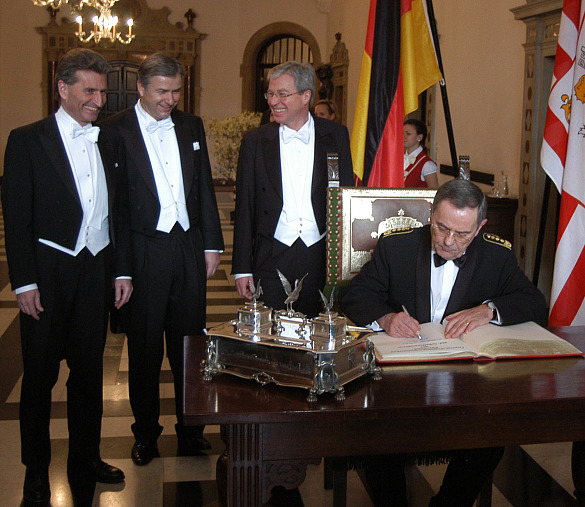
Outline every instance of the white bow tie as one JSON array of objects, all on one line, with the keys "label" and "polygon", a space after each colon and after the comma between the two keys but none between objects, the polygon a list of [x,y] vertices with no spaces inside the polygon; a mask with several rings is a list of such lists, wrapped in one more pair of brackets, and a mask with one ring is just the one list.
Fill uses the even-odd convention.
[{"label": "white bow tie", "polygon": [[88,124],[83,127],[75,125],[72,127],[71,134],[74,139],[80,136],[80,135],[84,135],[90,142],[96,143],[98,139],[100,128],[96,126],[92,126],[91,124]]},{"label": "white bow tie", "polygon": [[308,129],[304,129],[299,131],[292,129],[286,128],[288,129],[283,129],[283,140],[285,144],[288,144],[292,139],[296,138],[303,142],[304,144],[308,144],[310,137],[310,133]]},{"label": "white bow tie", "polygon": [[170,130],[174,127],[174,123],[170,117],[168,117],[163,119],[149,123],[146,128],[148,132],[152,134],[160,128],[164,130]]},{"label": "white bow tie", "polygon": [[405,167],[407,167],[415,162],[417,156],[412,154],[406,154],[405,152],[404,157]]}]

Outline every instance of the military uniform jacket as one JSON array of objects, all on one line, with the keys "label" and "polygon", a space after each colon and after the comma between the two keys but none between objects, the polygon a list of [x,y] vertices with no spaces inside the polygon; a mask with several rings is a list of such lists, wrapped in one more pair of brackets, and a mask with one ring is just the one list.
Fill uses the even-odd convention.
[{"label": "military uniform jacket", "polygon": [[[430,322],[430,287],[431,237],[430,226],[393,232],[382,237],[377,244],[373,257],[353,280],[343,296],[342,307],[347,316],[359,325],[367,325],[389,313],[400,312],[404,304],[413,317],[421,323]],[[489,300],[494,302],[500,314],[504,326],[528,321],[541,321],[546,319],[546,303],[543,295],[528,279],[521,270],[509,243],[492,234],[480,233],[467,248],[465,264],[460,268],[443,317],[464,309],[475,307]]]}]

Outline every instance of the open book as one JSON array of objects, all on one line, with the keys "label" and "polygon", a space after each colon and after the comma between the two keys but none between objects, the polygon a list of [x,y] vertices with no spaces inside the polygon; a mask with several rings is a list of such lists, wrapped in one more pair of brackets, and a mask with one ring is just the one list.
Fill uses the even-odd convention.
[{"label": "open book", "polygon": [[385,333],[376,333],[370,336],[375,346],[377,361],[383,363],[442,361],[469,358],[479,360],[488,360],[500,358],[561,357],[584,355],[582,352],[565,340],[555,335],[533,322],[527,322],[510,326],[499,326],[488,324],[475,329],[470,333],[461,335],[458,339],[445,339],[444,334],[444,325],[435,323],[426,323],[421,325],[421,335],[423,339],[390,337]]}]

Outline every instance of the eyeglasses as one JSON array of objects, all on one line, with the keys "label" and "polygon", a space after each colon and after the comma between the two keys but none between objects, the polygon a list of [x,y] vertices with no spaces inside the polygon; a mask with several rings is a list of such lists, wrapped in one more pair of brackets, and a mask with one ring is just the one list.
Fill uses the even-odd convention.
[{"label": "eyeglasses", "polygon": [[264,94],[264,98],[267,100],[277,97],[280,100],[284,100],[291,96],[295,94],[299,94],[304,93],[304,91],[300,91],[289,93],[283,92],[285,91],[275,92],[269,91]]},{"label": "eyeglasses", "polygon": [[448,236],[452,237],[455,242],[462,243],[466,242],[473,238],[475,231],[471,232],[464,232],[452,231],[448,228],[442,225],[443,224],[438,224],[432,223],[432,226],[435,230],[437,234],[444,237]]}]

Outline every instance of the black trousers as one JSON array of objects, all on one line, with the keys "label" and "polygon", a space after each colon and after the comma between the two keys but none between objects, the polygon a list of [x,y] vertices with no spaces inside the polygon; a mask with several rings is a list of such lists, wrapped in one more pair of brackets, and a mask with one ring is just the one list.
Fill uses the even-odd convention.
[{"label": "black trousers", "polygon": [[290,247],[274,239],[263,239],[258,246],[258,253],[255,263],[254,279],[256,284],[260,281],[263,291],[261,299],[266,305],[276,310],[282,309],[286,306],[284,302],[287,297],[276,269],[280,270],[294,288],[295,280],[300,279],[307,274],[304,280],[299,299],[293,305],[294,310],[303,313],[309,317],[316,317],[324,308],[318,291],[323,289],[325,284],[326,266],[326,242],[325,238],[308,247],[299,237]]},{"label": "black trousers", "polygon": [[173,372],[178,435],[185,431],[183,424],[183,336],[188,335],[201,335],[205,324],[205,298],[206,272],[202,240],[198,230],[191,228],[186,232],[177,223],[170,233],[157,232],[154,238],[134,233],[132,240],[133,248],[133,294],[122,316],[127,330],[129,358],[129,389],[130,401],[135,420],[132,429],[137,441],[155,441],[163,430],[159,423],[160,408],[159,380],[164,351],[163,335],[166,342],[167,355]]},{"label": "black trousers", "polygon": [[[504,447],[452,451],[452,457],[447,468],[440,490],[431,500],[429,505],[433,507],[471,507],[479,494],[484,483],[495,469],[500,461],[504,451]],[[408,505],[406,493],[406,482],[404,468],[406,461],[406,454],[371,456],[365,458],[364,466],[368,484],[374,497],[374,504],[378,507],[403,507]]]},{"label": "black trousers", "polygon": [[69,460],[81,463],[98,459],[100,440],[102,411],[103,357],[107,327],[107,315],[111,293],[110,246],[94,257],[86,248],[74,257],[39,243],[37,247],[38,284],[43,311],[38,321],[25,314],[20,313],[22,354],[24,367],[20,405],[20,420],[22,461],[25,466],[40,469],[48,467],[51,459],[50,433],[51,391],[58,378],[61,359],[65,359],[70,370],[67,382],[67,405],[69,440]]}]

